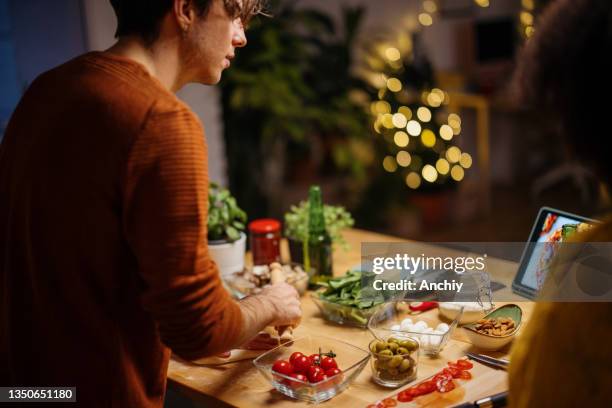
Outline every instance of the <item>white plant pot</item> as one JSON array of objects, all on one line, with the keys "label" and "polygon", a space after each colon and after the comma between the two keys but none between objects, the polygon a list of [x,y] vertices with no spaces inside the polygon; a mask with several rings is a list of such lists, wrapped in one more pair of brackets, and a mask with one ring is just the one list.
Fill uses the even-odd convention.
[{"label": "white plant pot", "polygon": [[244,266],[244,261],[246,249],[246,234],[242,233],[240,237],[237,241],[230,243],[223,241],[209,241],[208,246],[210,256],[218,266],[222,279],[236,272],[243,270]]}]

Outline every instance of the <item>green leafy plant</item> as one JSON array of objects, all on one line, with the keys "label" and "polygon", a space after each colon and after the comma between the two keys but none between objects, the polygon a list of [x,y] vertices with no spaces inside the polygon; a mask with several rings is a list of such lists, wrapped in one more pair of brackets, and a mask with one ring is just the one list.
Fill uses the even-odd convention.
[{"label": "green leafy plant", "polygon": [[233,242],[239,239],[242,232],[245,230],[247,218],[246,214],[242,209],[238,207],[236,200],[231,194],[228,189],[223,188],[215,183],[210,183],[209,188],[208,232],[208,237],[209,241],[222,240],[229,242]]},{"label": "green leafy plant", "polygon": [[[248,31],[249,45],[239,50],[230,70],[225,73],[221,86],[223,110],[225,144],[228,160],[229,186],[251,216],[275,216],[282,210],[274,206],[281,201],[284,183],[300,179],[302,168],[312,168],[305,173],[315,178],[330,175],[345,177],[348,186],[357,192],[369,174],[367,169],[373,162],[367,106],[359,102],[359,94],[367,102],[366,84],[353,73],[353,53],[356,43],[356,36],[362,20],[363,8],[344,9],[341,22],[336,22],[332,16],[312,8],[296,7],[297,1],[271,0],[268,9],[274,17],[269,19],[255,18]],[[268,183],[253,183],[252,179],[265,179]]]},{"label": "green leafy plant", "polygon": [[[343,206],[338,206],[324,205],[324,214],[326,229],[333,242],[338,244],[346,250],[348,245],[340,232],[345,228],[354,226],[354,221],[350,213]],[[305,242],[308,238],[309,201],[303,201],[296,205],[291,206],[290,211],[285,214],[285,235],[297,241]]]}]

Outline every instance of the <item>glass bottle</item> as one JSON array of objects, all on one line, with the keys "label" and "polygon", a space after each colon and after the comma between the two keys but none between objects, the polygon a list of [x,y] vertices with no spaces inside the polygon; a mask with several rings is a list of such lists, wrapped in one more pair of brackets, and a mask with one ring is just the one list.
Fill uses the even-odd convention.
[{"label": "glass bottle", "polygon": [[313,269],[314,273],[311,277],[311,282],[315,283],[329,279],[332,275],[332,250],[331,239],[326,229],[321,191],[319,186],[311,186],[309,192],[309,207],[308,230],[308,242],[304,246],[305,252],[304,256],[305,260],[305,266],[307,270]]}]

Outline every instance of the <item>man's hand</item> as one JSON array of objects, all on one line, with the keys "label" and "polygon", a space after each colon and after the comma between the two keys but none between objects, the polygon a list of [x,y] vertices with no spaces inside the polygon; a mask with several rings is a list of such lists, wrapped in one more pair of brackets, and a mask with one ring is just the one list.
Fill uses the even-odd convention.
[{"label": "man's hand", "polygon": [[257,295],[247,297],[238,302],[243,315],[243,323],[242,332],[238,342],[231,346],[236,347],[244,344],[255,337],[258,333],[268,326],[294,326],[298,325],[301,319],[302,313],[300,305],[299,295],[293,286],[286,283],[280,283],[265,288]]},{"label": "man's hand", "polygon": [[272,317],[272,321],[267,325],[274,326],[297,326],[301,320],[302,312],[298,293],[294,287],[286,283],[282,283],[265,287],[259,295],[265,303],[271,305]]}]

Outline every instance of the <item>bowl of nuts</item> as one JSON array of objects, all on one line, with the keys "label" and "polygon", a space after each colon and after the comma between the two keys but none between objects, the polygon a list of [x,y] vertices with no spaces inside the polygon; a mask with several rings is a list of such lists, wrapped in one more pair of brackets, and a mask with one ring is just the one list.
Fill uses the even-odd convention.
[{"label": "bowl of nuts", "polygon": [[396,337],[390,337],[385,340],[379,339],[373,340],[369,345],[372,358],[371,360],[373,380],[377,383],[383,386],[393,388],[398,387],[415,379],[417,374],[419,347],[418,341],[410,337],[400,335]]},{"label": "bowl of nuts", "polygon": [[467,336],[472,344],[476,347],[485,350],[499,350],[511,342],[517,333],[522,321],[522,310],[518,305],[512,304],[507,304],[494,310],[476,322],[468,325],[463,326]]},{"label": "bowl of nuts", "polygon": [[272,271],[276,269],[281,270],[284,277],[285,282],[294,286],[300,295],[304,294],[308,287],[309,275],[305,272],[304,268],[301,264],[295,263],[282,264],[275,262],[269,265],[258,265],[250,267],[246,267],[241,271],[229,275],[224,281],[236,298],[240,299],[246,296],[259,293],[265,287],[272,284]]}]

